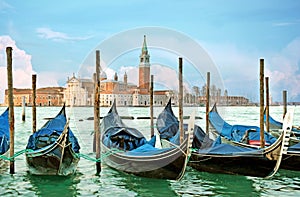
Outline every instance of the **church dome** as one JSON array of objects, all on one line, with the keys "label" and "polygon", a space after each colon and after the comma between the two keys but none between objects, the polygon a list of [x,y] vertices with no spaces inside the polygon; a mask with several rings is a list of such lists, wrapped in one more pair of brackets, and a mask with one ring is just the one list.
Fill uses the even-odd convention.
[{"label": "church dome", "polygon": [[106,80],[107,78],[107,76],[105,72],[103,71],[101,71],[100,76],[100,80]]}]

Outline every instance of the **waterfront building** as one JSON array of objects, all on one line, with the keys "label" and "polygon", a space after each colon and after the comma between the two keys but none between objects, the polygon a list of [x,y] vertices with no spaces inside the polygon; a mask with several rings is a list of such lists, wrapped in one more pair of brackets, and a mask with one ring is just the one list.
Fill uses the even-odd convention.
[{"label": "waterfront building", "polygon": [[[62,106],[64,102],[64,89],[66,88],[60,87],[43,87],[45,88],[40,88],[36,90],[36,105],[39,106]],[[32,106],[33,104],[32,93],[32,89],[22,89],[14,88],[13,91],[13,101],[15,106],[22,106],[22,101],[24,96],[26,106]],[[4,105],[8,107],[8,91],[6,88],[5,93]]]}]

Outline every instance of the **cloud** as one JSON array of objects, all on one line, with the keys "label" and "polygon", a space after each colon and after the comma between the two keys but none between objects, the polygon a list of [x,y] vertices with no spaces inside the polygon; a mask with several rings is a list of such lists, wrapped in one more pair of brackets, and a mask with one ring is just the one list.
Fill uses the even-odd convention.
[{"label": "cloud", "polygon": [[280,98],[280,102],[282,99],[282,91],[287,89],[288,93],[288,101],[300,101],[300,88],[299,90],[300,82],[300,53],[299,55],[300,47],[300,37],[293,40],[284,48],[277,54],[273,54],[270,58],[270,66],[267,71],[270,76],[270,82],[276,91],[274,96]]},{"label": "cloud", "polygon": [[136,66],[121,66],[118,72],[119,77],[120,78],[118,79],[122,81],[125,73],[126,71],[128,82],[130,83],[138,85],[138,67]]},{"label": "cloud", "polygon": [[[234,96],[244,96],[256,102],[259,95],[258,85],[259,83],[259,56],[257,51],[246,51],[245,49],[241,49],[232,43],[216,43],[218,44],[210,43],[206,43],[202,42],[205,47],[209,53],[220,73],[224,83],[224,87],[228,92],[229,95]],[[211,79],[210,83],[215,84],[214,80]],[[224,90],[222,89],[223,92],[220,94],[224,94]]]},{"label": "cloud", "polygon": [[[7,66],[6,61],[7,63],[6,48],[9,46],[13,48],[12,54],[13,62],[12,60],[13,66],[13,86],[16,88],[31,88],[32,84],[32,74],[37,73],[33,69],[31,61],[31,55],[27,54],[25,50],[19,49],[14,40],[9,36],[0,36],[0,93],[0,103],[3,103],[4,99],[4,90],[7,89]],[[64,85],[67,77],[65,72],[60,72],[48,71],[46,72],[41,72],[37,74],[37,88],[43,87],[47,87],[60,86],[59,81],[62,81]]]},{"label": "cloud", "polygon": [[54,31],[52,29],[43,27],[41,28],[37,28],[36,31],[37,32],[39,37],[50,40],[59,41],[77,41],[90,39],[92,36],[79,37],[71,36],[70,36],[65,33]]},{"label": "cloud", "polygon": [[[24,50],[22,50],[17,47],[15,42],[11,37],[7,36],[0,36],[0,79],[1,77],[0,86],[0,91],[3,92],[6,88],[7,90],[7,66],[6,64],[7,60],[6,51],[6,47],[12,47],[13,49],[12,54],[13,62],[12,60],[13,72],[13,86],[17,88],[29,88],[31,87],[31,83],[32,73],[34,73],[31,62],[31,55],[27,54]],[[2,96],[1,94],[2,98],[0,96],[0,102],[3,102],[3,94]]]},{"label": "cloud", "polygon": [[257,102],[259,97],[259,60],[262,54],[264,55],[265,66],[265,77],[269,77],[270,82],[270,94],[272,95],[273,101],[282,101],[282,90],[288,90],[288,101],[299,101],[300,99],[300,75],[300,37],[294,39],[283,48],[280,51],[258,52],[258,50],[240,49],[236,45],[228,43],[220,43],[216,44],[206,43],[207,50],[212,52],[212,58],[216,63],[217,67],[218,67],[223,78],[225,87],[228,91],[229,95],[245,96],[255,102]]}]

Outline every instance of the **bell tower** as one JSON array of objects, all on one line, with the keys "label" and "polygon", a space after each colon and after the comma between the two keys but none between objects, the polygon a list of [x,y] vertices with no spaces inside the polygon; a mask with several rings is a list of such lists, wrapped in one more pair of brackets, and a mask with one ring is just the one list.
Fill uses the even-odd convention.
[{"label": "bell tower", "polygon": [[146,41],[146,35],[144,35],[144,39],[142,47],[141,55],[138,57],[140,57],[139,70],[139,89],[141,89],[143,91],[149,92],[150,82],[150,56],[148,53],[148,51]]}]

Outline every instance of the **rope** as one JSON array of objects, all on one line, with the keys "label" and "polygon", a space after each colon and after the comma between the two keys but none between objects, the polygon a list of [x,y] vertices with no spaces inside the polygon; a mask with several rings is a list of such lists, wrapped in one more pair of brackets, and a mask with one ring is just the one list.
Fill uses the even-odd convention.
[{"label": "rope", "polygon": [[109,151],[105,153],[102,153],[100,158],[97,159],[86,154],[78,153],[76,153],[77,156],[81,158],[83,158],[90,161],[96,162],[100,162],[107,157],[114,154],[118,152],[124,152],[118,149],[114,148]]},{"label": "rope", "polygon": [[6,160],[9,161],[14,161],[16,157],[17,157],[27,152],[31,152],[34,150],[28,149],[23,149],[23,150],[16,152],[12,157],[8,157],[4,155],[0,155],[0,159]]},{"label": "rope", "polygon": [[[101,154],[101,157],[97,159],[86,154],[78,153],[76,153],[76,156],[80,157],[78,158],[83,158],[87,160],[89,160],[95,162],[100,162],[107,157],[118,152],[124,152],[118,149],[114,148],[109,151],[105,153]],[[25,153],[29,152],[33,152],[35,150],[28,149],[24,149],[22,150],[17,152],[11,157],[6,156],[4,155],[0,155],[0,159],[6,160],[9,161],[14,161],[16,157],[17,157]]]}]

